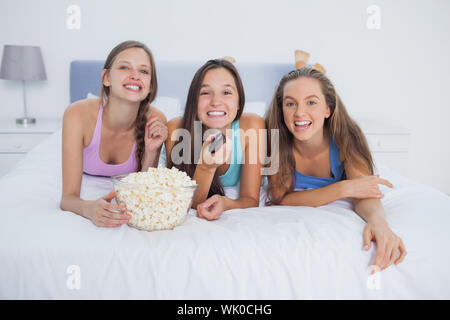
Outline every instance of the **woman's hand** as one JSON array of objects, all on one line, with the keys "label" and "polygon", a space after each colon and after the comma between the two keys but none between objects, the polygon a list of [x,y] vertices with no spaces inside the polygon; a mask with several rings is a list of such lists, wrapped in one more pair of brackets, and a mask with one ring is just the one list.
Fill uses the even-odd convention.
[{"label": "woman's hand", "polygon": [[210,171],[215,171],[217,168],[226,163],[230,163],[231,155],[231,143],[230,139],[225,139],[225,143],[224,143],[213,153],[209,152],[209,147],[213,141],[215,135],[210,135],[205,141],[202,146],[201,155],[201,166],[206,169]]},{"label": "woman's hand", "polygon": [[344,182],[343,194],[344,192],[345,197],[349,197],[359,199],[363,199],[374,198],[378,199],[383,198],[383,194],[380,190],[378,185],[381,184],[393,188],[393,186],[388,180],[380,178],[378,174],[374,176],[365,176],[358,178],[346,180],[342,181]]},{"label": "woman's hand", "polygon": [[157,150],[166,140],[168,136],[168,131],[167,127],[159,118],[155,116],[151,116],[146,124],[144,141],[145,143],[145,152],[153,152]]},{"label": "woman's hand", "polygon": [[215,220],[219,218],[223,211],[225,211],[225,205],[226,197],[224,196],[217,195],[213,195],[202,203],[198,204],[197,207],[197,213],[198,217],[203,218],[207,220]]},{"label": "woman's hand", "polygon": [[366,251],[370,250],[372,240],[376,241],[377,245],[376,257],[373,265],[378,267],[383,270],[390,266],[394,262],[396,266],[403,261],[407,253],[401,238],[400,238],[393,233],[384,219],[379,219],[375,221],[369,221],[366,225],[363,232],[363,239],[364,247]]},{"label": "woman's hand", "polygon": [[86,217],[90,219],[96,226],[101,227],[118,227],[125,223],[128,223],[128,221],[131,217],[131,215],[127,214],[124,206],[112,204],[111,201],[115,196],[115,192],[111,191],[108,195],[96,200],[89,203],[87,210]]}]

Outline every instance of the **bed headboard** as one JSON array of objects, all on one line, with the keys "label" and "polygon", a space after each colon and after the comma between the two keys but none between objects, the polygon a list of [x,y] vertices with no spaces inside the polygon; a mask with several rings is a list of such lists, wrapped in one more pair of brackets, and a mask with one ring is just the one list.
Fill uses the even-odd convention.
[{"label": "bed headboard", "polygon": [[[246,98],[246,102],[265,102],[267,106],[272,98],[275,88],[282,76],[294,68],[294,64],[264,63],[235,63],[243,82]],[[178,98],[181,104],[183,111],[190,84],[194,75],[197,70],[205,62],[155,61],[158,80],[158,96],[162,96]],[[100,90],[100,77],[104,61],[98,60],[76,60],[71,62],[70,69],[70,97],[71,103],[78,100],[85,99],[88,93],[98,95]]]}]

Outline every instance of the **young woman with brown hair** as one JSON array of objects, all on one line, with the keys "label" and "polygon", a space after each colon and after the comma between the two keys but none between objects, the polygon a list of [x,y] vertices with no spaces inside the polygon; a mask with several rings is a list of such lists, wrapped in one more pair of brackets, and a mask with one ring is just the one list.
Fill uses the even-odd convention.
[{"label": "young woman with brown hair", "polygon": [[162,145],[167,137],[166,119],[162,112],[150,106],[157,93],[157,83],[155,65],[151,51],[142,43],[135,41],[126,41],[116,46],[107,57],[101,74],[102,86],[99,99],[87,99],[75,102],[66,109],[63,119],[62,148],[63,189],[60,205],[62,210],[71,211],[91,220],[95,225],[103,227],[117,227],[127,222],[130,216],[124,213],[125,208],[110,203],[115,196],[113,191],[100,199],[89,201],[80,198],[81,181],[83,172],[91,175],[109,176],[147,170],[148,168],[157,166]]},{"label": "young woman with brown hair", "polygon": [[[198,216],[210,220],[218,219],[224,210],[258,206],[260,192],[262,163],[259,154],[265,152],[258,136],[259,129],[265,129],[264,119],[256,115],[243,113],[245,98],[243,86],[237,70],[231,62],[221,59],[207,61],[196,73],[190,85],[183,118],[176,118],[169,121],[168,126],[169,134],[166,142],[167,158],[167,164],[169,168],[173,166],[185,172],[196,181],[199,186],[194,196],[192,208],[197,209]],[[225,196],[224,187],[240,184],[239,198],[234,200]],[[210,150],[212,141],[215,136],[215,132],[225,135],[225,141],[213,154]],[[201,136],[198,151],[196,153],[196,136]],[[188,133],[180,140],[178,132],[184,132]],[[258,140],[250,138],[256,135]],[[182,144],[187,147],[180,150]],[[251,132],[255,134],[246,135]]]},{"label": "young woman with brown hair", "polygon": [[374,165],[368,145],[363,133],[356,123],[351,119],[331,82],[322,72],[309,68],[301,68],[290,72],[282,78],[275,92],[266,120],[270,138],[270,130],[279,130],[279,156],[270,155],[272,159],[277,159],[279,170],[276,174],[269,176],[268,205],[311,206],[315,207],[325,205],[339,199],[350,197],[354,199],[354,209],[359,216],[367,222],[363,234],[365,249],[370,250],[371,240],[377,241],[377,252],[374,264],[383,270],[393,263],[398,264],[404,259],[406,252],[402,240],[391,231],[384,217],[384,210],[380,200],[383,196],[379,189],[379,183],[393,188],[391,182],[374,175]]}]

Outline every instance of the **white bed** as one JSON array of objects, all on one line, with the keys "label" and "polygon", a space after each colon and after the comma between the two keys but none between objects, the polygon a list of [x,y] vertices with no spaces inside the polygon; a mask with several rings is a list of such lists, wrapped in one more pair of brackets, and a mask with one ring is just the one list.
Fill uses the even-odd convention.
[{"label": "white bed", "polygon": [[[263,207],[225,212],[218,221],[207,221],[196,217],[195,211],[191,210],[185,221],[173,230],[152,232],[140,231],[124,225],[118,229],[99,228],[89,221],[73,213],[60,211],[59,204],[61,189],[61,132],[59,131],[29,153],[15,169],[0,180],[1,209],[0,240],[0,299],[142,299],[341,299],[450,299],[450,232],[450,198],[431,188],[409,181],[386,168],[380,170],[381,175],[391,180],[396,188],[386,191],[383,203],[390,226],[404,241],[408,251],[405,261],[369,278],[368,267],[374,258],[376,245],[368,252],[362,251],[362,231],[365,223],[351,210],[348,201],[338,201],[320,208],[296,207]],[[112,186],[108,178],[83,176],[82,195],[85,199],[94,199],[107,193]],[[72,289],[67,283],[75,274],[69,267],[74,265],[79,267],[80,289]],[[228,189],[227,194],[235,196],[238,190]]]},{"label": "white bed", "polygon": [[[437,190],[411,181],[384,167],[379,168],[380,175],[394,183],[395,189],[385,191],[383,202],[389,225],[404,241],[408,254],[403,263],[370,277],[368,269],[375,256],[376,244],[368,253],[362,249],[362,233],[365,223],[351,208],[349,201],[343,200],[318,208],[300,207],[263,207],[225,211],[219,220],[209,221],[197,218],[194,210],[190,211],[185,221],[173,230],[152,232],[140,231],[124,225],[116,229],[96,227],[92,222],[70,212],[64,212],[59,209],[61,190],[61,130],[33,149],[9,174],[0,179],[0,298],[5,299],[450,299],[450,198]],[[84,176],[82,186],[82,198],[95,199],[108,193],[112,186],[110,179]],[[237,189],[227,189],[227,195],[237,196]]]}]

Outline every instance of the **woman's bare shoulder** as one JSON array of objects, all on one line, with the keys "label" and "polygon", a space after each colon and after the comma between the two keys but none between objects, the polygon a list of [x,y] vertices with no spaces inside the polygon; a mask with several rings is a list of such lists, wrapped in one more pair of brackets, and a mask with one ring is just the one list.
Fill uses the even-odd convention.
[{"label": "woman's bare shoulder", "polygon": [[84,99],[75,102],[69,105],[65,111],[64,117],[69,117],[72,119],[78,119],[83,121],[87,121],[92,118],[96,119],[100,105],[99,99]]},{"label": "woman's bare shoulder", "polygon": [[181,127],[182,122],[182,118],[180,117],[175,117],[168,121],[167,126],[169,131],[177,129]]},{"label": "woman's bare shoulder", "polygon": [[264,119],[257,115],[258,114],[250,113],[243,113],[240,118],[240,128],[244,130],[251,129],[251,128],[258,129],[265,129],[266,127]]},{"label": "woman's bare shoulder", "polygon": [[91,137],[95,128],[98,114],[100,106],[100,99],[83,99],[75,102],[68,106],[64,113],[63,122],[63,128],[65,128],[70,132],[79,132],[79,134],[83,136],[87,136]]},{"label": "woman's bare shoulder", "polygon": [[159,118],[164,124],[167,124],[167,120],[163,112],[161,111],[157,108],[151,105],[147,113],[147,119],[150,119],[151,116],[155,116]]}]

